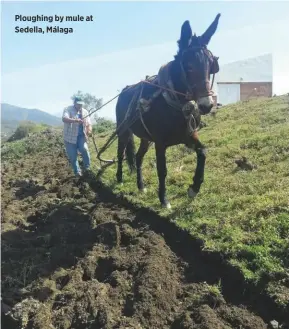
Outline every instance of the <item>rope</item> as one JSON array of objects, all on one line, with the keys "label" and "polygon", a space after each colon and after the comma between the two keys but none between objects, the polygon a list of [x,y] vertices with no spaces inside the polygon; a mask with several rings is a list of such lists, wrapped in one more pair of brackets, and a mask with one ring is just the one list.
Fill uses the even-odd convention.
[{"label": "rope", "polygon": [[[150,137],[153,141],[154,140],[152,135],[147,127],[144,122],[143,117],[142,108],[139,103],[137,107],[138,109],[141,122],[147,133]],[[140,92],[139,99],[141,98],[144,86],[143,84]]]},{"label": "rope", "polygon": [[142,83],[146,83],[157,87],[160,89],[162,89],[171,92],[181,95],[185,97],[189,96],[188,95],[174,90],[172,89],[163,87],[153,83],[146,80],[142,80],[136,84],[133,85],[128,87],[126,90],[124,90],[120,93],[108,101],[104,104],[102,105],[98,108],[88,114],[87,116],[83,117],[83,119],[87,118],[88,117],[94,113],[98,111],[102,108],[107,105],[122,94],[123,93],[136,86]]},{"label": "rope", "polygon": [[[110,160],[106,159],[102,159],[100,156],[114,141],[121,127],[127,118],[129,114],[129,110],[133,101],[135,97],[135,95],[131,102],[128,110],[126,114],[125,118],[121,124],[117,129],[110,137],[108,141],[105,144],[99,151],[98,149],[95,140],[95,136],[92,129],[92,138],[98,160],[100,161],[100,166],[102,162],[109,163],[114,163],[115,159]],[[111,102],[119,96],[124,92],[136,86],[142,82],[133,85],[128,87],[128,88],[117,95],[101,106],[95,110],[93,111],[89,111],[89,114],[82,119],[84,119],[90,116],[94,113],[98,111],[105,106]]]},{"label": "rope", "polygon": [[[100,162],[113,163],[115,162],[115,160],[111,160],[101,159],[100,156],[106,149],[110,147],[117,137],[117,135],[120,135],[138,119],[140,118],[148,134],[151,136],[150,132],[149,132],[144,124],[143,119],[141,114],[139,118],[139,116],[135,115],[130,121],[126,122],[127,124],[125,128],[122,132],[120,132],[123,125],[127,119],[128,115],[129,117],[129,112],[135,99],[134,98],[136,98],[137,92],[136,92],[133,99],[130,103],[128,110],[124,119],[119,126],[100,150],[98,150],[93,133],[92,134],[93,141],[97,155],[97,159],[98,158]],[[107,105],[122,94],[123,93],[138,85],[142,83],[145,83],[159,88],[160,89],[168,91],[185,97],[187,98],[189,94],[185,94],[166,87],[160,86],[156,84],[146,80],[142,80],[136,84],[132,85],[128,87],[117,95],[95,110],[91,112],[89,112],[89,114],[82,119],[84,119],[88,117],[102,108]],[[211,89],[212,89],[214,81],[215,76],[215,72],[213,75],[212,85],[211,83]]]},{"label": "rope", "polygon": [[[93,131],[93,128],[92,131],[92,138],[95,149],[97,156],[99,153],[99,151],[96,144],[95,139],[95,135]],[[115,160],[102,159],[98,158],[98,156],[96,157],[99,159],[100,163],[100,166],[102,166],[102,162],[109,163],[113,163],[114,161]],[[89,115],[92,114],[90,110],[89,112]]]},{"label": "rope", "polygon": [[187,97],[187,94],[182,93],[169,88],[166,88],[150,82],[145,80],[140,81],[157,87],[164,90],[175,93],[181,95],[185,97]]},{"label": "rope", "polygon": [[91,112],[88,112],[90,113],[86,116],[82,118],[84,119],[88,117],[92,114],[98,111],[102,108],[107,105],[115,99],[122,94],[122,92],[120,93],[114,97],[104,104],[100,106],[100,107],[95,110]]},{"label": "rope", "polygon": [[[99,149],[98,155],[98,159],[101,160],[100,157],[100,156],[106,149],[110,147],[117,137],[117,135],[119,136],[123,134],[126,130],[128,126],[129,128],[139,117],[136,115],[128,120],[126,119],[129,117],[129,113],[132,106],[136,98],[137,94],[136,92],[130,104],[125,117],[124,119],[118,127],[114,132],[109,138],[108,140],[100,150]],[[128,124],[123,128],[124,123]]]},{"label": "rope", "polygon": [[88,112],[90,113],[86,116],[82,118],[84,119],[88,117],[92,114],[98,111],[102,108],[107,105],[122,94],[123,93],[136,86],[142,82],[146,82],[145,80],[141,80],[141,81],[135,84],[130,86],[126,89],[122,91],[117,95],[108,101],[107,102],[96,109],[94,111],[90,112]]},{"label": "rope", "polygon": [[[151,136],[150,132],[148,131],[146,126],[144,125],[142,115],[141,116],[135,115],[130,121],[126,122],[127,116],[129,115],[126,115],[126,116],[122,122],[116,130],[110,137],[106,143],[104,145],[98,152],[98,159],[101,161],[100,155],[108,148],[110,147],[117,137],[117,135],[121,135],[125,130],[133,124],[136,120],[141,119],[142,122],[148,134]],[[129,89],[136,86],[141,83],[146,83],[157,87],[161,89],[177,93],[186,97],[187,95],[183,93],[178,92],[171,89],[166,88],[150,82],[146,80],[141,80],[140,82],[134,85],[123,91],[124,92],[125,92]],[[133,102],[136,97],[137,93],[135,93],[134,97],[130,103],[127,113],[128,114],[132,106]],[[125,127],[124,131],[120,132],[122,127],[124,123],[126,123],[126,127]],[[110,161],[114,161],[116,160],[112,160]],[[107,104],[109,103],[108,101]]]}]

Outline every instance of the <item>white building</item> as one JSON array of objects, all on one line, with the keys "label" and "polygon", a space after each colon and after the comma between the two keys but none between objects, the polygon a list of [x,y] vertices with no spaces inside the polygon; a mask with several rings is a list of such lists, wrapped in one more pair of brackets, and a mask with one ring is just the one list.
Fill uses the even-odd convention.
[{"label": "white building", "polygon": [[256,97],[272,97],[273,87],[273,68],[272,53],[260,56],[246,59],[247,60],[238,61],[222,65],[220,65],[220,71],[216,74],[215,81],[215,92],[217,96],[217,102],[225,105],[245,100]]}]

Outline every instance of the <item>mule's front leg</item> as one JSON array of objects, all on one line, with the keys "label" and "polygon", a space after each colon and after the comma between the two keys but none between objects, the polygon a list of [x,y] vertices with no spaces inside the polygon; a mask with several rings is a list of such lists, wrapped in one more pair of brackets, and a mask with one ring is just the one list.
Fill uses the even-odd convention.
[{"label": "mule's front leg", "polygon": [[159,199],[161,203],[162,207],[164,207],[170,209],[171,207],[170,203],[167,201],[166,196],[166,189],[165,182],[167,174],[166,161],[166,148],[162,146],[157,146],[156,144],[155,149],[156,149],[157,169],[159,181]]},{"label": "mule's front leg", "polygon": [[206,150],[204,146],[198,141],[197,146],[196,144],[197,164],[195,174],[195,175],[193,179],[193,184],[189,186],[188,192],[188,196],[191,198],[195,198],[199,191],[202,184],[204,180],[204,173],[206,157]]}]

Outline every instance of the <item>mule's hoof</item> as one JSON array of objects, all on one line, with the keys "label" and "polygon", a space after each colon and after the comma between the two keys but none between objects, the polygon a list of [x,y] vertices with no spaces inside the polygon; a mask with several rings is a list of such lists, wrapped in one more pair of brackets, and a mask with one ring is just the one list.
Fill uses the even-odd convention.
[{"label": "mule's hoof", "polygon": [[168,201],[167,203],[162,204],[162,208],[171,209],[171,205]]},{"label": "mule's hoof", "polygon": [[147,189],[145,188],[141,189],[139,189],[140,193],[145,194],[147,193]]},{"label": "mule's hoof", "polygon": [[197,192],[196,192],[191,188],[193,187],[189,187],[188,190],[188,197],[192,199],[193,199],[197,196]]},{"label": "mule's hoof", "polygon": [[129,168],[129,175],[133,175],[136,171],[136,167],[133,167]]}]

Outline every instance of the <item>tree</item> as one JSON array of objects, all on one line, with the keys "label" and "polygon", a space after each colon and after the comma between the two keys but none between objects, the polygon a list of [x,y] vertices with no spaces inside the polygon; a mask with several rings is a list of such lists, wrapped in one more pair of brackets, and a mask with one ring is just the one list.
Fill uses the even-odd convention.
[{"label": "tree", "polygon": [[99,117],[96,119],[96,123],[93,127],[93,131],[98,134],[101,133],[107,132],[116,129],[116,123],[109,119],[103,118],[104,117]]},{"label": "tree", "polygon": [[[75,97],[81,97],[83,100],[85,104],[85,107],[89,112],[94,110],[102,106],[103,102],[102,98],[96,98],[95,96],[88,93],[84,93],[81,91],[77,91],[71,98],[73,101]],[[98,118],[98,117],[97,113],[94,113],[93,117],[96,122]]]}]

